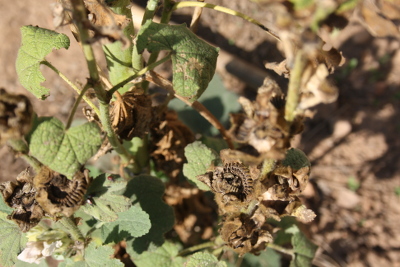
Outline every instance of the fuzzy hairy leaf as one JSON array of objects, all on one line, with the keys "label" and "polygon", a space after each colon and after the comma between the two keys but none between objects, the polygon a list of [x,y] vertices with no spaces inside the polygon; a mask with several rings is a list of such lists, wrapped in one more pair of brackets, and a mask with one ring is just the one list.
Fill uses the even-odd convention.
[{"label": "fuzzy hairy leaf", "polygon": [[266,250],[261,252],[260,255],[254,255],[250,253],[245,254],[241,267],[262,267],[266,266],[271,267],[280,267],[281,265],[281,260],[282,256],[278,253],[273,250],[274,249],[267,248]]},{"label": "fuzzy hairy leaf", "polygon": [[178,253],[181,248],[180,245],[173,243],[167,241],[160,247],[154,251],[151,252],[147,251],[143,253],[139,256],[134,258],[134,262],[136,266],[141,267],[155,266],[160,267],[182,267],[184,263],[185,259],[182,257],[178,256]]},{"label": "fuzzy hairy leaf", "polygon": [[114,255],[114,249],[110,246],[102,246],[96,247],[95,242],[91,242],[85,250],[84,256],[84,260],[75,262],[71,258],[67,259],[59,264],[59,267],[96,267],[100,266],[115,267],[121,267],[125,265],[119,260],[110,258]]},{"label": "fuzzy hairy leaf", "polygon": [[183,167],[183,173],[187,178],[198,186],[202,190],[211,190],[208,186],[198,180],[196,176],[204,174],[207,170],[213,163],[213,162],[219,158],[216,152],[206,146],[200,142],[197,141],[192,143],[185,147],[185,156],[187,159],[188,163],[185,163]]},{"label": "fuzzy hairy leaf", "polygon": [[139,237],[144,235],[148,233],[151,227],[151,222],[147,213],[143,211],[140,207],[136,206],[132,206],[130,209],[124,212],[118,213],[118,218],[116,221],[104,224],[101,228],[103,239],[106,243],[112,242],[116,243],[127,237]]},{"label": "fuzzy hairy leaf", "polygon": [[47,267],[49,266],[46,261],[45,259],[42,259],[39,264],[34,263],[30,263],[18,260],[17,261],[15,265],[13,266],[16,267]]},{"label": "fuzzy hairy leaf", "polygon": [[194,254],[193,254],[185,264],[184,266],[187,267],[196,267],[200,266],[215,267],[226,267],[227,265],[224,261],[220,261],[213,255],[209,253],[205,252],[198,252]]},{"label": "fuzzy hairy leaf", "polygon": [[142,26],[138,37],[137,46],[140,53],[146,48],[149,52],[157,52],[163,50],[172,51],[173,75],[173,83],[174,89],[177,94],[186,98],[192,102],[196,101],[201,95],[207,87],[215,72],[216,62],[218,55],[218,49],[201,40],[184,25],[174,25],[158,24],[151,21]]},{"label": "fuzzy hairy leaf", "polygon": [[154,250],[159,247],[164,243],[164,234],[172,228],[174,223],[174,216],[172,207],[171,207],[164,202],[162,198],[165,190],[164,185],[159,178],[146,175],[140,175],[129,181],[124,195],[130,198],[134,206],[140,207],[149,215],[151,223],[152,224],[150,230],[146,235],[128,240],[127,243],[127,251],[132,256],[136,256],[146,251]]},{"label": "fuzzy hairy leaf", "polygon": [[131,205],[131,202],[129,198],[122,195],[123,189],[127,186],[127,182],[120,178],[115,178],[114,176],[112,180],[107,179],[108,174],[102,174],[94,179],[92,183],[89,187],[87,193],[88,199],[93,203],[85,203],[85,205],[81,206],[82,211],[90,215],[99,220],[106,222],[110,222],[114,221],[118,219],[118,212],[123,212],[129,209]]},{"label": "fuzzy hairy leaf", "polygon": [[40,118],[39,123],[31,133],[29,143],[30,153],[41,162],[53,170],[65,175],[70,178],[78,171],[85,162],[97,152],[102,142],[102,140],[99,127],[93,122],[89,122],[79,126],[70,128],[66,131],[62,122],[55,118]]},{"label": "fuzzy hairy leaf", "polygon": [[8,206],[5,202],[3,196],[1,196],[0,199],[0,212],[3,212],[7,214],[11,214],[13,210],[13,209]]},{"label": "fuzzy hairy leaf", "polygon": [[291,262],[290,267],[306,267],[312,265],[312,261],[315,255],[315,253],[318,247],[306,238],[306,237],[299,229],[296,225],[291,226],[293,227],[288,228],[285,232],[292,234],[292,241],[293,249],[295,257]]},{"label": "fuzzy hairy leaf", "polygon": [[7,219],[7,214],[0,211],[0,241],[1,239],[0,246],[0,265],[5,267],[12,266],[16,263],[18,254],[22,251],[28,241],[24,233],[22,233],[17,225],[13,222]]},{"label": "fuzzy hairy leaf", "polygon": [[70,45],[70,39],[64,34],[60,34],[56,32],[34,26],[25,26],[21,28],[22,44],[18,52],[16,63],[16,68],[20,83],[29,91],[34,94],[38,98],[45,99],[49,94],[49,90],[40,84],[46,80],[39,69],[40,63],[45,59],[43,58],[55,49],[63,48],[68,49]]}]

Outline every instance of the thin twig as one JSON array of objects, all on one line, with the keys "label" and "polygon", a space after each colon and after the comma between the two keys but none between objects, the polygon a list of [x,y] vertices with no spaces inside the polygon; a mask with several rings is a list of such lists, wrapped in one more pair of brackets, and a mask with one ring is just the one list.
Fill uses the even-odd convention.
[{"label": "thin twig", "polygon": [[136,78],[141,76],[145,74],[149,71],[152,70],[159,65],[171,59],[171,54],[170,54],[165,57],[154,63],[142,69],[133,75],[129,77],[123,81],[119,83],[112,88],[108,91],[110,95],[113,94],[122,87]]},{"label": "thin twig", "polygon": [[[40,63],[48,67],[52,70],[61,78],[72,88],[79,94],[81,93],[81,90],[71,81],[62,73],[54,66],[49,62],[45,60]],[[99,115],[99,110],[95,105],[89,98],[84,95],[82,96],[83,100],[94,110],[97,115]]]},{"label": "thin twig", "polygon": [[84,26],[90,23],[87,18],[85,6],[82,0],[70,0],[74,11],[74,21],[78,28],[83,51],[88,67],[90,76],[90,80],[93,84],[93,88],[99,101],[99,109],[100,113],[99,115],[103,128],[106,133],[110,143],[121,158],[124,164],[131,168],[134,173],[138,172],[138,166],[136,166],[132,156],[123,146],[119,140],[111,125],[109,106],[109,102],[111,98],[111,94],[103,88],[100,78],[95,57],[91,46],[88,42],[89,38],[88,28]]},{"label": "thin twig", "polygon": [[294,257],[294,253],[292,249],[287,249],[281,246],[277,245],[273,243],[269,243],[268,242],[267,247],[275,250],[284,254],[291,256],[293,259]]},{"label": "thin twig", "polygon": [[174,90],[171,81],[167,80],[161,76],[150,70],[146,75],[145,79],[161,87],[166,89],[169,93],[189,106],[193,108],[212,125],[219,131],[224,139],[227,143],[230,149],[235,149],[232,141],[225,128],[213,114],[203,105],[200,102],[196,101],[192,103],[187,98],[177,95]]},{"label": "thin twig", "polygon": [[299,102],[300,96],[301,79],[306,65],[306,59],[304,55],[302,50],[298,50],[296,55],[294,64],[293,68],[290,72],[290,77],[289,81],[287,98],[286,102],[285,111],[285,119],[288,123],[289,129],[292,122],[293,122],[296,115],[296,110]]},{"label": "thin twig", "polygon": [[187,248],[183,250],[178,253],[178,256],[183,256],[187,254],[192,253],[196,251],[201,250],[206,248],[210,248],[215,246],[215,243],[211,241],[209,242],[208,242],[197,245]]},{"label": "thin twig", "polygon": [[258,26],[269,34],[277,40],[280,41],[280,39],[278,35],[258,21],[240,12],[224,7],[212,4],[193,1],[183,1],[181,2],[177,2],[173,7],[171,11],[173,11],[180,8],[189,7],[201,7],[208,8],[225,13],[239,17],[254,24]]},{"label": "thin twig", "polygon": [[87,90],[90,88],[90,84],[88,83],[87,83],[78,96],[71,110],[68,118],[67,123],[65,127],[66,130],[70,128],[73,118],[80,103]]},{"label": "thin twig", "polygon": [[29,155],[29,148],[27,144],[24,140],[20,139],[11,139],[7,141],[7,143],[14,151],[18,152],[20,157],[24,159],[30,166],[32,166],[35,171],[35,172],[39,172],[40,168],[41,170],[42,165],[37,159]]}]

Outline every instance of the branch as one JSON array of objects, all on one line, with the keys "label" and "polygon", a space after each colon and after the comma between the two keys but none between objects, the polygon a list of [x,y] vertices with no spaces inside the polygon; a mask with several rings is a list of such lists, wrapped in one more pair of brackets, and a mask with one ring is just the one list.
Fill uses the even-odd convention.
[{"label": "branch", "polygon": [[216,117],[205,107],[201,103],[197,101],[193,102],[188,101],[185,97],[180,96],[176,94],[173,88],[172,83],[161,76],[152,71],[148,72],[145,78],[146,80],[166,89],[169,93],[189,106],[190,106],[199,112],[200,115],[202,116],[221,133],[222,136],[227,143],[230,149],[235,149],[232,141],[226,130]]}]

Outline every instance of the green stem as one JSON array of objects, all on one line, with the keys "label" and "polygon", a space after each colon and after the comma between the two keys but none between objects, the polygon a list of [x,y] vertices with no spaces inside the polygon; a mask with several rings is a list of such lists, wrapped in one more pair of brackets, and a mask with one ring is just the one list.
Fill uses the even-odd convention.
[{"label": "green stem", "polygon": [[83,0],[70,0],[73,8],[73,13],[74,21],[78,28],[82,47],[83,51],[88,67],[90,79],[93,84],[93,88],[100,103],[104,105],[108,105],[110,98],[107,93],[102,86],[99,75],[96,62],[95,56],[92,48],[88,41],[90,37],[89,36],[89,32],[87,27],[90,23],[87,18],[86,10],[84,5]]},{"label": "green stem", "polygon": [[298,50],[295,59],[293,68],[290,72],[290,78],[288,87],[288,91],[285,109],[285,119],[288,123],[288,127],[289,129],[292,122],[293,122],[296,115],[296,109],[298,105],[300,97],[301,81],[302,75],[306,66],[306,60],[302,50]]},{"label": "green stem", "polygon": [[82,99],[86,92],[90,87],[89,83],[88,85],[87,83],[80,93],[77,98],[71,111],[70,112],[68,120],[65,128],[66,130],[70,128],[74,115],[75,114],[78,107]]},{"label": "green stem", "polygon": [[210,241],[210,242],[203,243],[195,246],[193,246],[183,250],[178,253],[178,256],[182,256],[202,249],[213,247],[215,246],[215,243]]},{"label": "green stem", "polygon": [[242,18],[243,19],[258,26],[268,33],[270,35],[279,41],[280,41],[280,39],[277,34],[276,34],[261,23],[258,21],[240,12],[224,7],[208,3],[192,1],[181,1],[183,2],[178,2],[172,7],[171,12],[172,12],[177,9],[187,7],[201,7],[208,8],[225,13]]},{"label": "green stem", "polygon": [[275,250],[284,254],[291,256],[293,259],[294,257],[294,253],[292,249],[287,249],[283,247],[272,243],[268,243],[267,246],[267,247]]},{"label": "green stem", "polygon": [[[170,20],[171,15],[173,10],[172,9],[173,5],[171,1],[169,0],[164,0],[162,16],[160,22],[161,23],[167,24]],[[153,52],[150,56],[148,61],[147,64],[150,65],[157,61],[157,60],[159,53],[160,52]],[[147,85],[148,87],[148,84]]]},{"label": "green stem", "polygon": [[171,15],[173,10],[172,9],[174,5],[173,1],[169,0],[164,0],[163,7],[163,9],[160,22],[163,23],[168,23],[170,20]]},{"label": "green stem", "polygon": [[62,217],[58,222],[62,225],[64,230],[65,230],[70,234],[72,239],[75,241],[79,241],[84,242],[84,237],[82,233],[73,220],[69,217]]},{"label": "green stem", "polygon": [[[51,69],[70,86],[79,94],[81,93],[81,90],[71,81],[54,66],[49,62],[45,60],[40,63],[50,68]],[[83,100],[94,110],[97,115],[99,115],[99,111],[98,109],[90,99],[85,96],[82,96]]]},{"label": "green stem", "polygon": [[11,139],[7,141],[8,145],[11,146],[14,151],[21,153],[20,157],[22,158],[30,165],[34,168],[35,172],[37,172],[41,169],[42,165],[37,159],[28,155],[29,151],[29,148],[27,144],[24,140],[20,139]]},{"label": "green stem", "polygon": [[153,63],[142,69],[135,74],[121,82],[116,85],[108,91],[111,96],[113,94],[125,85],[130,82],[134,79],[142,75],[151,70],[152,70],[159,65],[171,59],[171,54],[168,54],[167,56],[163,58],[158,61]]}]

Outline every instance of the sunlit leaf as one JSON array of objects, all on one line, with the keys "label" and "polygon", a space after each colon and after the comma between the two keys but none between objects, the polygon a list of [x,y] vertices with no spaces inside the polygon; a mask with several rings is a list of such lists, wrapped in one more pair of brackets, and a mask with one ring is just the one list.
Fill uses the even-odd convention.
[{"label": "sunlit leaf", "polygon": [[173,84],[175,92],[179,95],[185,97],[192,102],[198,99],[207,87],[215,72],[218,49],[201,40],[184,25],[176,25],[158,24],[151,21],[143,25],[138,35],[137,46],[140,53],[146,48],[149,52],[157,52],[163,50],[171,51],[172,55],[173,71]]},{"label": "sunlit leaf", "polygon": [[38,98],[45,99],[49,94],[49,90],[40,84],[46,80],[39,69],[40,64],[44,59],[44,57],[50,53],[54,49],[69,48],[70,42],[69,38],[64,34],[60,34],[56,32],[34,26],[25,26],[21,28],[22,40],[22,44],[18,52],[16,63],[16,68],[20,83]]},{"label": "sunlit leaf", "polygon": [[16,263],[18,254],[22,251],[28,241],[24,233],[22,233],[17,225],[13,222],[7,219],[7,214],[0,211],[0,241],[1,239],[0,246],[0,265],[5,267],[12,266]]},{"label": "sunlit leaf", "polygon": [[87,193],[88,201],[85,205],[81,206],[81,210],[99,220],[106,222],[110,222],[114,221],[118,219],[117,212],[123,212],[129,209],[131,205],[131,201],[126,197],[121,194],[127,185],[127,182],[120,178],[113,177],[112,180],[107,179],[108,174],[103,174],[98,177],[96,177],[88,189]]},{"label": "sunlit leaf", "polygon": [[85,162],[97,152],[102,142],[102,140],[99,127],[93,122],[89,122],[79,126],[70,128],[66,130],[62,122],[55,118],[40,118],[38,124],[31,133],[29,143],[30,153],[41,162],[53,170],[65,175],[70,178],[78,171]]},{"label": "sunlit leaf", "polygon": [[187,159],[188,163],[184,164],[183,169],[183,174],[191,181],[197,185],[200,189],[205,190],[211,190],[208,186],[198,180],[196,176],[206,173],[207,169],[212,165],[215,160],[219,158],[217,154],[206,146],[200,142],[197,141],[185,147],[185,156]]},{"label": "sunlit leaf", "polygon": [[197,267],[201,266],[214,267],[226,267],[227,265],[224,261],[220,261],[213,255],[209,253],[205,252],[198,252],[194,254],[193,254],[185,264],[185,267]]},{"label": "sunlit leaf", "polygon": [[294,254],[294,258],[291,262],[290,267],[306,267],[311,266],[312,261],[315,255],[315,253],[318,247],[306,238],[306,237],[299,229],[296,225],[294,225],[286,230],[286,232],[292,234],[292,242]]},{"label": "sunlit leaf", "polygon": [[118,213],[118,218],[116,221],[104,224],[101,228],[103,239],[107,243],[112,242],[116,243],[127,237],[139,237],[144,235],[148,233],[151,227],[151,222],[147,213],[137,206],[132,206],[128,211]]},{"label": "sunlit leaf", "polygon": [[165,242],[163,245],[154,251],[150,252],[146,251],[139,256],[134,258],[134,262],[136,266],[141,267],[157,266],[158,267],[182,267],[185,259],[179,256],[178,257],[178,253],[181,248],[178,244],[169,242]]}]

